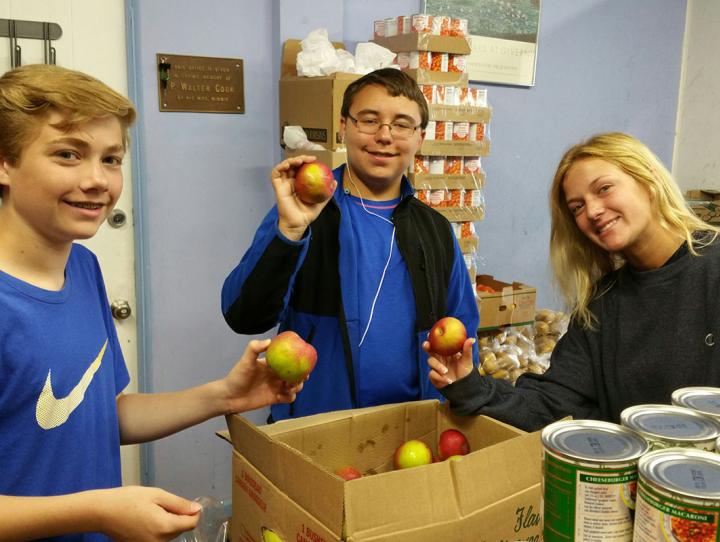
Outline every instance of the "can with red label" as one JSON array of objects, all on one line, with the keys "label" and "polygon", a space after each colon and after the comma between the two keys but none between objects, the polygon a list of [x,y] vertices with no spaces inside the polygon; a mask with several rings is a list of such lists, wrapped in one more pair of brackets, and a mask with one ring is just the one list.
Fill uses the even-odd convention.
[{"label": "can with red label", "polygon": [[638,466],[638,491],[633,538],[633,542],[652,542],[661,541],[684,542],[714,542],[718,540],[718,530],[720,514],[720,455],[696,449],[678,448],[669,448],[651,452],[640,458]]},{"label": "can with red label", "polygon": [[432,16],[427,14],[415,14],[411,16],[411,26],[412,32],[423,33],[430,33],[432,30]]},{"label": "can with red label", "polygon": [[383,20],[376,20],[373,25],[374,29],[374,38],[381,38],[385,37],[385,21]]}]

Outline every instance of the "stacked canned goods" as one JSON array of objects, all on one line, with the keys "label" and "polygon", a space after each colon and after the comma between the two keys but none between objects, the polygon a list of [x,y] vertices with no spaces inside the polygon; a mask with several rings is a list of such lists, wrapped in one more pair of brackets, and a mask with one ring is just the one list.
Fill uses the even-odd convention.
[{"label": "stacked canned goods", "polygon": [[635,406],[627,408],[621,412],[621,424],[635,431],[646,439],[650,444],[652,449],[674,447],[695,448],[710,451],[715,450],[716,441],[720,435],[720,425],[714,420],[695,411],[680,406],[649,404]]},{"label": "stacked canned goods", "polygon": [[650,452],[640,459],[638,468],[639,472],[637,507],[635,519],[633,541],[638,542],[668,541],[673,542],[715,542],[718,538],[718,526],[720,514],[720,456],[709,452],[693,449],[672,448]]},{"label": "stacked canned goods", "polygon": [[638,459],[650,449],[648,443],[636,433],[622,426],[606,422],[586,420],[556,422],[549,425],[542,431],[543,456],[544,530],[544,542],[566,541],[627,542],[632,541]]},{"label": "stacked canned goods", "polygon": [[671,399],[673,405],[684,407],[699,412],[720,422],[720,388],[712,387],[687,387],[676,390],[672,395]]}]

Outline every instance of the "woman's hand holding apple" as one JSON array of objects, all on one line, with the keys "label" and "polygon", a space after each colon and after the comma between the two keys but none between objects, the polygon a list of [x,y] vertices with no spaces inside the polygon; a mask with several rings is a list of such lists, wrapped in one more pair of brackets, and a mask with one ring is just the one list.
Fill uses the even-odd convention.
[{"label": "woman's hand holding apple", "polygon": [[429,377],[431,382],[436,388],[440,389],[468,375],[474,367],[473,362],[473,345],[475,342],[475,338],[468,338],[465,341],[461,352],[448,356],[443,356],[432,351],[429,341],[425,341],[422,346],[423,349],[429,356],[427,361],[430,368]]},{"label": "woman's hand holding apple", "polygon": [[[297,241],[301,239],[307,228],[318,216],[330,199],[320,203],[305,203],[295,194],[294,183],[296,173],[303,164],[312,162],[317,159],[313,156],[301,155],[284,160],[271,171],[271,180],[276,196],[278,212],[278,227],[281,233],[289,239]],[[333,180],[333,190],[337,187],[337,182]]]}]

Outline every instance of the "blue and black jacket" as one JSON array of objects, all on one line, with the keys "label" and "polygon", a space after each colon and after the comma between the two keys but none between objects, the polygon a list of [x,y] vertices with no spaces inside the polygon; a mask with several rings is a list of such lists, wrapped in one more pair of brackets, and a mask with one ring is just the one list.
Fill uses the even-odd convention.
[{"label": "blue and black jacket", "polygon": [[[237,333],[250,334],[264,333],[279,324],[279,331],[293,330],[316,348],[319,357],[315,369],[294,403],[272,406],[272,419],[277,420],[335,410],[355,408],[361,403],[357,398],[356,371],[361,330],[359,322],[354,241],[349,223],[343,219],[351,202],[342,187],[343,165],[333,172],[339,185],[333,197],[309,228],[304,238],[297,242],[286,239],[277,229],[278,215],[276,205],[269,211],[257,231],[252,244],[238,265],[225,280],[222,291],[222,311],[227,322]],[[477,329],[479,318],[475,297],[468,273],[450,224],[443,216],[415,198],[409,181],[403,176],[400,202],[393,213],[398,248],[408,268],[413,290],[416,310],[416,348],[413,362],[418,364],[420,399],[443,398],[428,380],[427,356],[420,347],[432,325],[442,316],[454,316],[463,321],[468,331]],[[374,375],[365,375],[383,382],[382,369]]]}]

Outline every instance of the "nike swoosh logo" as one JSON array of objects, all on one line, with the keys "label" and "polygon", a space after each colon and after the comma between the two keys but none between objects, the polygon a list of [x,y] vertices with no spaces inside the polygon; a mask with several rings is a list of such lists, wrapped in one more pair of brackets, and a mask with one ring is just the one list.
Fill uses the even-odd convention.
[{"label": "nike swoosh logo", "polygon": [[38,398],[36,409],[36,419],[39,426],[44,429],[52,429],[64,424],[75,409],[80,405],[93,378],[100,366],[108,343],[107,339],[96,358],[90,365],[78,383],[66,397],[58,399],[53,392],[51,378],[51,371],[49,370],[44,386]]}]

